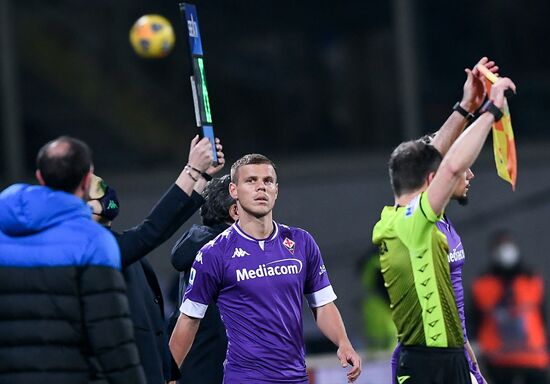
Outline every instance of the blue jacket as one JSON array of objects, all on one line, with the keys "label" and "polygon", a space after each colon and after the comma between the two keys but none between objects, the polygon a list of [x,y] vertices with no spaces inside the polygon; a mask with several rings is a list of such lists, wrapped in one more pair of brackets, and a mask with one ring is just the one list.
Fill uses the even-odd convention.
[{"label": "blue jacket", "polygon": [[146,383],[134,340],[123,278],[120,272],[120,254],[114,237],[105,229],[91,220],[91,211],[82,200],[73,195],[45,187],[16,184],[0,193],[0,309],[0,384],[23,382],[87,383],[93,381],[113,383]]}]

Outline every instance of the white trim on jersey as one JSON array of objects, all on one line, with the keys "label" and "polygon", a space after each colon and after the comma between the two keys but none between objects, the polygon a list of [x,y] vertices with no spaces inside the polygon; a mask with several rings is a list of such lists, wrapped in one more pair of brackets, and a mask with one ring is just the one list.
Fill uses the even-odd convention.
[{"label": "white trim on jersey", "polygon": [[209,305],[207,305],[200,303],[187,299],[185,299],[180,307],[180,312],[190,317],[202,319],[204,316]]},{"label": "white trim on jersey", "polygon": [[328,286],[310,294],[306,294],[305,296],[311,308],[316,308],[327,304],[336,300],[337,297],[331,285]]},{"label": "white trim on jersey", "polygon": [[[269,239],[265,239],[259,240],[255,239],[245,233],[244,232],[238,225],[238,220],[237,222],[232,225],[232,226],[238,234],[248,240],[256,242],[265,242],[266,240],[270,241],[274,239],[278,236],[279,232],[278,224],[274,221],[273,220],[274,230],[273,234]],[[262,248],[263,250],[263,245],[260,245]]]}]

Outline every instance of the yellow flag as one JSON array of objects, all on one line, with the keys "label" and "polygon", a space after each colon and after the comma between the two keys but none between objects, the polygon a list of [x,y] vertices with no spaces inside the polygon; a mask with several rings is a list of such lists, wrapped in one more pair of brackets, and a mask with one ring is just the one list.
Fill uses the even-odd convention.
[{"label": "yellow flag", "polygon": [[[508,182],[512,185],[512,189],[515,190],[517,174],[517,163],[516,150],[514,136],[508,104],[506,99],[504,100],[503,115],[500,121],[493,124],[492,134],[493,138],[493,148],[497,172],[500,177]],[[478,63],[478,68],[482,74],[487,78],[486,85],[487,94],[490,95],[491,85],[498,80],[498,77],[487,69],[484,65]]]}]

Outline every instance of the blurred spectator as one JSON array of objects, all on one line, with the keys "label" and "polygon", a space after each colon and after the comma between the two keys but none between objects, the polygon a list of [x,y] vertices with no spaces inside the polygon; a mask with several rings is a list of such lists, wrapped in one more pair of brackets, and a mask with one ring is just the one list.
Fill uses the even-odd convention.
[{"label": "blurred spectator", "polygon": [[38,152],[36,177],[41,185],[15,184],[0,193],[0,353],[0,384],[29,383],[47,383],[146,384],[145,378],[134,339],[134,331],[131,325],[124,281],[120,271],[121,265],[120,252],[113,235],[92,220],[90,208],[82,201],[87,198],[93,170],[91,151],[87,144],[79,140],[65,136],[49,142]]},{"label": "blurred spectator", "polygon": [[367,348],[372,351],[388,351],[395,347],[397,339],[397,332],[391,317],[390,302],[384,283],[380,268],[380,258],[377,250],[374,247],[365,253],[365,257],[361,259],[358,269],[361,275],[361,283],[365,293],[362,304],[363,329]]},{"label": "blurred spectator", "polygon": [[[123,276],[126,282],[128,299],[138,352],[148,384],[158,384],[179,378],[179,370],[171,356],[165,331],[164,302],[159,282],[153,268],[146,256],[169,238],[196,212],[204,201],[200,195],[210,175],[222,168],[225,161],[221,145],[217,139],[218,156],[220,163],[216,166],[212,165],[212,145],[207,138],[199,140],[198,134],[191,142],[188,157],[188,162],[175,181],[157,203],[146,218],[139,224],[122,232],[112,231],[120,250]],[[92,209],[93,216],[96,221],[110,229],[112,222],[117,216],[119,209],[119,202],[115,191],[100,178],[95,175],[90,188],[88,203]]]},{"label": "blurred spectator", "polygon": [[526,266],[522,259],[517,243],[508,231],[500,231],[493,234],[489,243],[491,260],[488,270],[476,279],[473,284],[473,295],[474,309],[472,313],[474,322],[473,326],[490,381],[497,384],[536,383],[548,383],[547,371],[549,364],[549,356],[547,348],[546,322],[544,316],[544,285],[542,277]]}]

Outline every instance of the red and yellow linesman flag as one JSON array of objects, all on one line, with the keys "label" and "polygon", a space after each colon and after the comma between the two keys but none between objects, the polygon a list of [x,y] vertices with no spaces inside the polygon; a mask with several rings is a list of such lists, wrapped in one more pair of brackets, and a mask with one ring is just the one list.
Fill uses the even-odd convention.
[{"label": "red and yellow linesman flag", "polygon": [[[512,185],[512,189],[515,190],[517,174],[517,162],[515,142],[507,100],[505,98],[503,109],[503,116],[500,121],[493,124],[492,134],[493,138],[493,147],[496,166],[498,175],[503,179],[507,181]],[[490,95],[491,85],[497,81],[499,78],[482,64],[478,64],[477,67],[482,74],[486,77],[486,86],[487,94]]]}]

